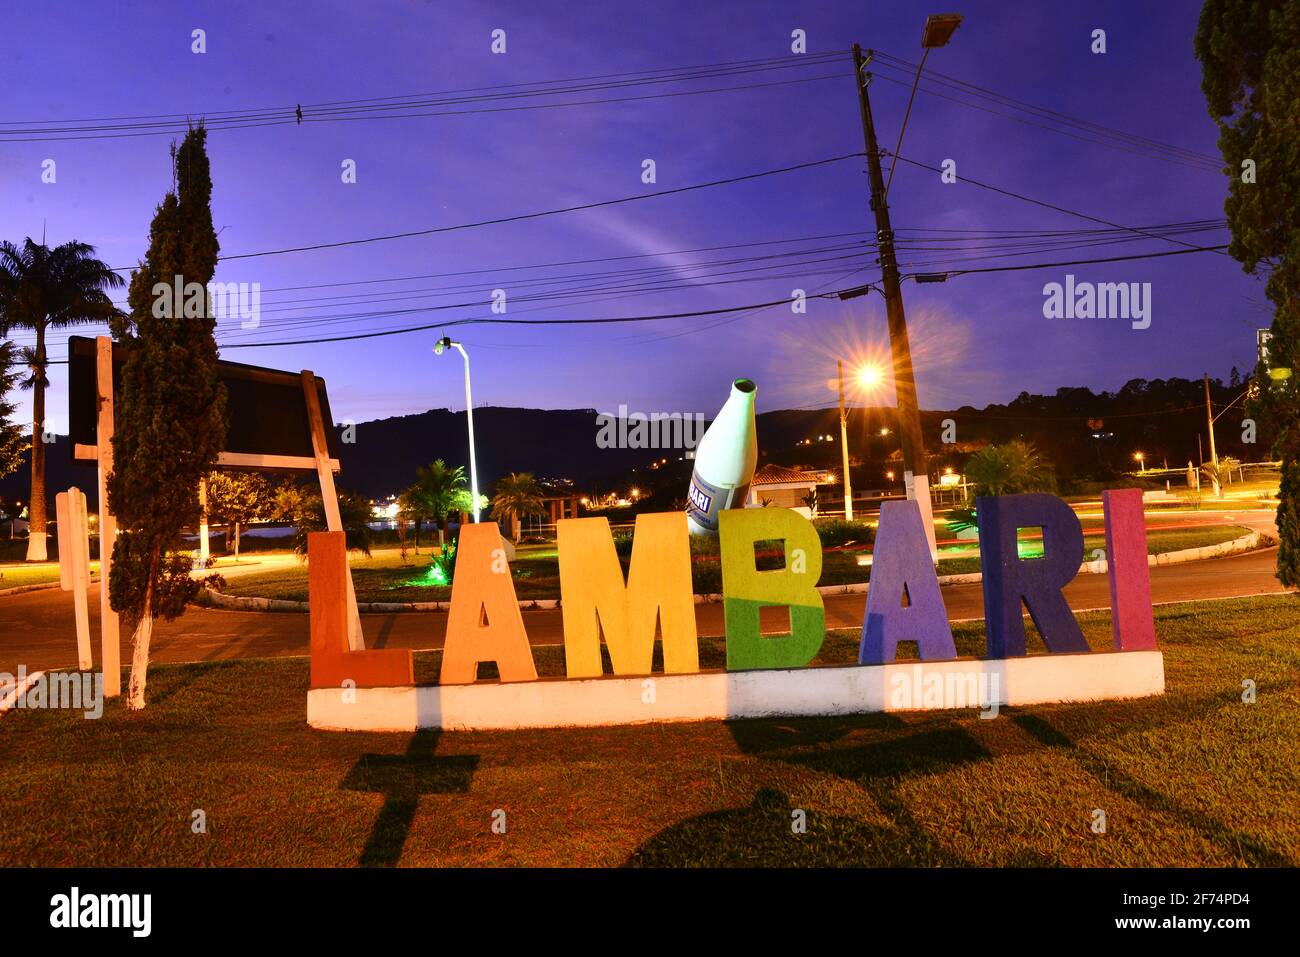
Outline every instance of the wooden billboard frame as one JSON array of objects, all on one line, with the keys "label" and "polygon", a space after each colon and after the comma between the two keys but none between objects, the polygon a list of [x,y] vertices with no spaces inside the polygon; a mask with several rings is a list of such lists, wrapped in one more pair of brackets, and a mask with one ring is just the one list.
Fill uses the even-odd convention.
[{"label": "wooden billboard frame", "polygon": [[[97,464],[99,501],[101,608],[101,657],[105,697],[121,695],[119,615],[111,608],[108,586],[117,527],[115,518],[108,508],[107,479],[113,468],[113,437],[115,433],[114,343],[110,336],[97,336],[95,342],[96,444],[73,443],[73,461]],[[292,473],[315,473],[319,482],[328,531],[344,532],[333,475],[341,469],[338,458],[330,456],[330,437],[325,427],[321,398],[325,383],[307,369],[297,374],[225,362],[227,368],[237,367],[240,375],[285,384],[285,377],[294,377],[302,387],[312,451],[312,456],[221,452],[214,466],[223,471],[278,471]],[[346,576],[346,598],[349,611],[348,644],[351,651],[363,651],[365,647],[350,567]],[[69,354],[77,347],[77,336],[69,341]]]},{"label": "wooden billboard frame", "polygon": [[[314,395],[305,393],[309,387],[302,378],[302,374],[219,360],[218,373],[229,393],[236,382],[249,382],[263,385],[294,386],[304,389],[304,424],[311,431],[312,405],[323,418],[321,396],[326,391],[324,381],[313,376],[316,391]],[[226,471],[254,471],[310,474],[318,472],[319,465],[315,435],[311,434],[306,444],[307,450],[301,455],[240,451],[223,451],[217,456],[216,468]],[[95,357],[95,378],[98,383],[104,373],[99,362],[99,343],[107,338],[110,343],[113,364],[120,365],[124,360],[125,351],[121,343],[114,344],[109,337],[98,337],[93,341],[85,337],[69,337],[69,357],[85,356],[93,350]],[[87,464],[98,463],[97,444],[76,441],[79,437],[75,422],[70,422],[73,461]],[[342,470],[337,453],[337,441],[331,442],[329,434],[325,433],[325,447],[330,468],[335,472]],[[102,393],[98,396],[100,407],[106,399]],[[70,419],[77,419],[70,409]],[[100,431],[96,422],[96,437]],[[74,388],[70,377],[70,391]]]}]

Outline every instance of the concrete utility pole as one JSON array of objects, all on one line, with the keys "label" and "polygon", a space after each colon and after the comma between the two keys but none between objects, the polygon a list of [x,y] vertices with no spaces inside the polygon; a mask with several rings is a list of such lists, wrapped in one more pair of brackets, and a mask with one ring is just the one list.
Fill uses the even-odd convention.
[{"label": "concrete utility pole", "polygon": [[1214,419],[1212,410],[1208,377],[1208,373],[1204,373],[1204,383],[1207,413],[1207,425],[1209,440],[1209,445],[1212,463],[1214,467],[1216,478],[1218,474],[1218,461],[1215,443],[1214,428]]},{"label": "concrete utility pole", "polygon": [[[912,481],[908,483],[909,498],[915,498],[920,506],[925,527],[933,535],[932,515],[928,482],[928,465],[922,435],[914,375],[892,228],[889,216],[879,150],[868,94],[869,77],[864,75],[864,61],[860,45],[853,44],[852,54],[869,170],[871,189],[870,206],[875,215],[883,291],[886,302],[888,327],[898,411],[898,424],[905,471],[911,473]],[[931,538],[932,552],[936,545]]]},{"label": "concrete utility pole", "polygon": [[840,423],[843,469],[845,516],[846,521],[853,521],[852,489],[851,484],[849,454],[847,444],[847,434],[842,365],[842,360],[837,360],[837,367]]},{"label": "concrete utility pole", "polygon": [[871,208],[875,215],[884,293],[886,301],[891,354],[899,412],[899,429],[905,468],[917,476],[927,475],[927,464],[917,404],[915,382],[892,229],[887,205],[879,149],[870,106],[866,80],[863,73],[864,62],[860,45],[854,44],[853,57],[871,184]]}]

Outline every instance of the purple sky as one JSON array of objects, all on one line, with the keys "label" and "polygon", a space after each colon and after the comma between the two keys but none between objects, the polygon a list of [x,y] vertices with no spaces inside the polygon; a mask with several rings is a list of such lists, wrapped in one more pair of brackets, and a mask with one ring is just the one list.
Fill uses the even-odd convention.
[{"label": "purple sky", "polygon": [[[914,62],[926,13],[949,9],[928,3],[656,2],[621,4],[344,2],[113,3],[6,4],[0,15],[0,120],[8,122],[246,109],[503,85],[789,55],[791,30],[807,30],[809,54],[846,50],[855,41]],[[863,146],[848,56],[796,75],[835,78],[753,90],[556,109],[216,131],[208,139],[215,183],[213,207],[224,255],[443,226],[660,190],[860,151]],[[1146,261],[961,277],[940,285],[904,284],[923,408],[979,405],[1070,384],[1113,389],[1132,377],[1220,375],[1253,367],[1254,329],[1269,323],[1260,286],[1227,257],[1200,253]],[[498,268],[873,230],[863,159],[815,169],[614,207],[413,239],[222,263],[217,280],[262,284],[262,325],[254,331],[225,320],[217,336],[225,343],[307,337],[323,328],[277,324],[372,309],[482,300],[524,275]],[[475,404],[714,413],[736,375],[757,379],[760,409],[830,405],[834,358],[885,347],[884,303],[875,295],[846,302],[815,300],[801,317],[782,306],[752,314],[597,327],[469,327],[457,331],[473,357]],[[930,68],[1027,102],[1191,150],[1217,156],[1191,47],[1199,5],[1192,2],[1053,3],[961,0],[965,21],[949,46],[931,53]],[[1087,143],[921,92],[914,105],[901,152],[931,166],[953,157],[962,175],[1129,226],[1222,217],[1223,176]],[[111,266],[132,265],[144,252],[152,212],[169,186],[168,135],[0,144],[0,238],[90,241]],[[358,342],[224,351],[227,358],[326,376],[335,419],[366,419],[464,404],[459,361],[432,355],[432,331]],[[901,165],[889,195],[895,229],[1087,229],[1094,224]],[[767,279],[583,302],[512,304],[508,316],[591,317],[716,309],[877,278],[866,256]],[[1152,283],[1152,327],[1138,331],[1124,321],[1043,318],[1043,285],[1069,273],[1080,280]],[[879,80],[870,87],[882,145],[892,150],[906,104],[907,86]],[[331,333],[395,327],[491,313],[484,306],[332,324]],[[978,262],[982,266],[1177,249],[1155,240]],[[360,288],[416,297],[374,307],[328,300],[288,311],[282,301],[354,293]],[[542,270],[533,277],[728,257],[725,251]],[[291,291],[282,287],[465,271],[488,270],[470,277]],[[53,368],[49,428],[66,429],[66,376]],[[1090,53],[1092,29],[1106,29],[1108,53]],[[490,32],[507,30],[507,54],[490,53]],[[641,184],[642,159],[656,160],[657,185]],[[207,30],[207,54],[191,53],[192,29]],[[341,183],[340,163],[357,160],[358,183]],[[41,183],[42,160],[57,161],[57,184]],[[1222,231],[1185,237],[1198,245],[1227,241]],[[903,252],[905,262],[961,254]],[[52,356],[67,354],[63,333],[55,335]]]}]

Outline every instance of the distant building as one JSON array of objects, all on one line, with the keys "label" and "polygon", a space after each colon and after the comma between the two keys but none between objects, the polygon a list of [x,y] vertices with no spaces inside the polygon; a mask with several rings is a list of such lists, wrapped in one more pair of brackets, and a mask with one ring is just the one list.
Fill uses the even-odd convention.
[{"label": "distant building", "polygon": [[766,501],[770,506],[788,508],[798,511],[806,517],[811,517],[810,511],[803,500],[817,485],[825,480],[825,473],[806,471],[767,464],[755,473],[750,486],[747,506],[760,506]]}]

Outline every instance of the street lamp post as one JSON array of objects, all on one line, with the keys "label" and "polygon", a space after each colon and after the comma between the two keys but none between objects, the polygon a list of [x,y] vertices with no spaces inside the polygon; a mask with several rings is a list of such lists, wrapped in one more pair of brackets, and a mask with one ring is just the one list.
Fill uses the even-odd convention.
[{"label": "street lamp post", "polygon": [[842,360],[837,360],[837,370],[840,426],[842,453],[844,496],[845,521],[853,521],[853,510],[849,455],[847,443],[847,433],[844,394]]},{"label": "street lamp post", "polygon": [[454,348],[462,355],[464,363],[466,403],[471,481],[472,509],[474,522],[478,523],[480,519],[480,510],[476,463],[476,457],[472,405],[472,400],[469,357],[463,345],[445,336],[438,340],[434,347],[435,354],[440,355],[448,348]]},{"label": "street lamp post", "polygon": [[[839,400],[840,426],[844,481],[845,515],[846,521],[853,521],[852,493],[849,455],[847,441],[847,419],[844,395],[843,364],[841,360],[837,360],[837,373]],[[871,364],[859,366],[855,375],[858,385],[863,389],[872,390],[883,381],[883,372],[878,366]],[[864,415],[869,415],[868,407],[863,408]]]}]

